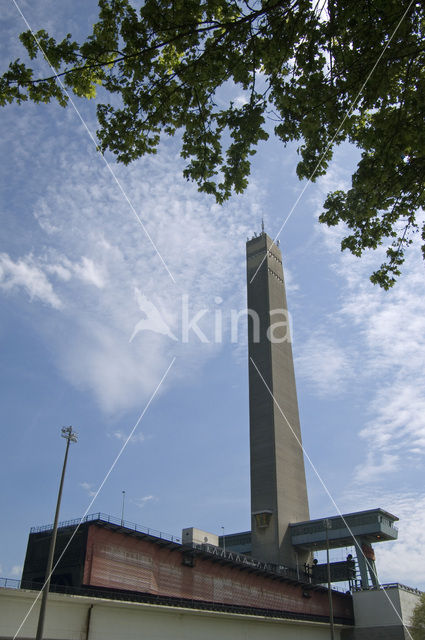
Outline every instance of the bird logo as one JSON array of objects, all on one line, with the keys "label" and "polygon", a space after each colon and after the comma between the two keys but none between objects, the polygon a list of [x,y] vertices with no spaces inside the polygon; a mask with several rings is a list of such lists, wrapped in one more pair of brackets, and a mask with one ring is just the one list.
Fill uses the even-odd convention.
[{"label": "bird logo", "polygon": [[175,341],[178,340],[164,320],[158,308],[143,294],[135,287],[135,297],[140,310],[147,316],[138,321],[134,328],[132,335],[129,340],[130,344],[137,334],[142,331],[152,331],[167,336]]}]

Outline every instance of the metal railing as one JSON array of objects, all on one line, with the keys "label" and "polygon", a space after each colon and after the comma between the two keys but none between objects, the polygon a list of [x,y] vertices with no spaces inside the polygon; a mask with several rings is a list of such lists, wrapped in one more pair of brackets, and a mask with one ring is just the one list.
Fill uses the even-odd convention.
[{"label": "metal railing", "polygon": [[390,588],[395,588],[393,587],[399,588],[406,591],[420,595],[422,595],[422,591],[416,588],[412,587],[399,583],[389,583],[391,584],[386,584],[381,586],[385,589]]},{"label": "metal railing", "polygon": [[21,580],[8,578],[1,578],[0,576],[0,588],[20,589],[21,587]]},{"label": "metal railing", "polygon": [[361,586],[358,586],[353,589],[355,591],[367,591],[384,590],[388,589],[397,588],[419,595],[423,595],[421,594],[425,593],[416,588],[407,586],[400,583],[385,583],[387,584],[382,584],[378,586],[370,586],[366,588],[362,588]]},{"label": "metal railing", "polygon": [[[181,544],[181,538],[171,534],[166,533],[135,523],[127,521],[100,512],[87,515],[83,518],[79,518],[71,520],[63,521],[58,524],[58,529],[61,529],[69,527],[75,527],[83,523],[99,521],[116,525],[134,531],[153,536],[154,537]],[[30,534],[45,532],[49,531],[53,529],[53,524],[49,524],[43,526],[35,527],[31,527]]]},{"label": "metal railing", "polygon": [[270,563],[266,563],[255,559],[242,553],[238,553],[230,550],[225,550],[221,547],[205,543],[193,543],[185,546],[202,552],[208,555],[216,557],[249,567],[250,568],[280,575],[280,576],[301,582],[311,582],[309,577],[301,570],[292,569],[282,565],[277,565]]},{"label": "metal railing", "polygon": [[[222,547],[218,547],[207,543],[192,543],[184,545],[184,547],[202,552],[203,553],[245,566],[245,567],[274,574],[284,578],[305,584],[312,585],[313,583],[310,575],[300,568],[299,570],[281,565],[263,562],[245,554],[223,549]],[[337,586],[332,583],[332,590],[346,593],[346,589]],[[315,588],[327,589],[327,585],[319,584],[315,584]]]}]

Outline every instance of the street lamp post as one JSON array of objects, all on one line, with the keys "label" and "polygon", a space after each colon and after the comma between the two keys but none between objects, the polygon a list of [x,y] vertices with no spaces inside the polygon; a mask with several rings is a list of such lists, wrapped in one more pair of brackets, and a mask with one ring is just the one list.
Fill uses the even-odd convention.
[{"label": "street lamp post", "polygon": [[226,552],[225,537],[225,531],[224,526],[221,526],[222,532],[223,549],[224,554]]},{"label": "street lamp post", "polygon": [[65,473],[67,461],[70,442],[77,442],[77,433],[73,431],[71,426],[61,428],[61,436],[67,440],[63,465],[58,494],[55,514],[52,535],[51,539],[44,583],[37,630],[36,636],[36,640],[42,640],[47,601],[50,585],[50,581],[52,570],[55,547],[56,542],[58,521],[62,494]]},{"label": "street lamp post", "polygon": [[124,514],[125,496],[125,490],[123,490],[122,493],[122,505],[121,522],[121,526],[125,525],[124,524]]},{"label": "street lamp post", "polygon": [[331,640],[334,640],[334,625],[333,608],[333,604],[331,586],[330,560],[329,553],[329,534],[328,532],[331,527],[329,519],[325,519],[323,522],[325,528],[326,534],[326,540],[327,562],[327,573],[328,589],[329,605],[330,627],[330,634]]}]

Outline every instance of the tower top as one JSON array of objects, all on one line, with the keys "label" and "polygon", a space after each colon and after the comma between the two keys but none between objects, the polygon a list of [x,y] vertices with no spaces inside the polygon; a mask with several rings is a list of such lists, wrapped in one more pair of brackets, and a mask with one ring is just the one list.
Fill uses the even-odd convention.
[{"label": "tower top", "polygon": [[262,237],[265,237],[267,241],[268,239],[267,246],[267,247],[275,245],[278,249],[280,246],[280,241],[279,239],[273,240],[265,231],[264,219],[262,217],[261,222],[261,233],[257,234],[255,231],[251,237],[247,237],[247,242],[251,242]]},{"label": "tower top", "polygon": [[258,235],[255,231],[251,237],[247,237],[247,242],[263,236],[267,236],[264,225],[264,220],[262,217],[261,222],[261,231]]}]

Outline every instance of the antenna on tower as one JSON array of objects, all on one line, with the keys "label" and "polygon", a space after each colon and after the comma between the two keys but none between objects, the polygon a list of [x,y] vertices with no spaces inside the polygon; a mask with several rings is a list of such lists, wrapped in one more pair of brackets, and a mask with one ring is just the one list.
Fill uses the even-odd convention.
[{"label": "antenna on tower", "polygon": [[262,234],[264,234],[264,221],[262,217],[261,224]]}]

